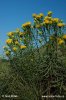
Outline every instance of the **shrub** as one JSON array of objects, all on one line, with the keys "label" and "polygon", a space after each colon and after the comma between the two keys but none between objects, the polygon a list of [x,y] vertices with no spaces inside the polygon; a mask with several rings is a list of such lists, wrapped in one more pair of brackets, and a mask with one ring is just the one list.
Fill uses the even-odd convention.
[{"label": "shrub", "polygon": [[39,99],[37,100],[42,100],[42,95],[59,94],[63,94],[64,92],[64,88],[65,84],[64,82],[66,81],[65,78],[66,77],[65,73],[66,68],[63,61],[64,61],[65,57],[63,54],[62,50],[64,50],[66,43],[66,36],[64,32],[65,25],[61,19],[57,18],[53,18],[52,16],[52,12],[50,10],[47,15],[48,16],[44,16],[43,13],[37,14],[33,14],[34,23],[32,25],[31,22],[26,22],[26,23],[22,25],[22,32],[18,29],[14,32],[9,32],[8,35],[9,38],[6,41],[7,46],[4,47],[5,53],[8,58],[10,62],[10,64],[12,68],[15,73],[22,77],[22,81],[24,84],[24,80],[26,83],[23,85],[26,85],[27,84],[30,89],[31,92],[32,90],[32,94],[36,96],[34,97]]}]

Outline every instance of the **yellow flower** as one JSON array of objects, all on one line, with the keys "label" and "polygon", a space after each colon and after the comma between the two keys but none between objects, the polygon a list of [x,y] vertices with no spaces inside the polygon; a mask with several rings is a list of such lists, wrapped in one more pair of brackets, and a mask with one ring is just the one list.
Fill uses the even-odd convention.
[{"label": "yellow flower", "polygon": [[59,45],[63,44],[64,42],[64,40],[60,38],[57,38],[58,44]]},{"label": "yellow flower", "polygon": [[15,47],[13,47],[13,51],[17,52],[15,51],[17,51],[17,48]]},{"label": "yellow flower", "polygon": [[7,34],[9,37],[13,36],[14,32],[10,32]]},{"label": "yellow flower", "polygon": [[60,45],[64,43],[64,42],[65,41],[61,40],[57,43]]},{"label": "yellow flower", "polygon": [[58,27],[62,27],[66,24],[62,23],[58,23],[57,25]]},{"label": "yellow flower", "polygon": [[47,24],[52,24],[52,17],[50,17],[46,16],[44,19],[44,23]]},{"label": "yellow flower", "polygon": [[37,14],[33,13],[35,14],[31,15],[35,18],[36,18]]},{"label": "yellow flower", "polygon": [[66,40],[66,34],[64,35],[63,36],[62,38]]},{"label": "yellow flower", "polygon": [[58,23],[59,21],[59,19],[58,18],[54,18],[51,20],[55,23]]},{"label": "yellow flower", "polygon": [[36,19],[40,19],[41,17],[41,15],[37,15],[36,18]]},{"label": "yellow flower", "polygon": [[49,24],[49,20],[45,20],[44,22],[45,24]]},{"label": "yellow flower", "polygon": [[21,45],[20,48],[21,49],[25,49],[27,47],[25,45]]},{"label": "yellow flower", "polygon": [[46,20],[52,20],[52,17],[47,16],[43,19]]},{"label": "yellow flower", "polygon": [[11,44],[13,42],[12,39],[7,39],[6,42],[7,44]]},{"label": "yellow flower", "polygon": [[52,24],[52,21],[49,21],[49,24]]},{"label": "yellow flower", "polygon": [[10,55],[10,51],[6,51],[5,53],[8,57]]},{"label": "yellow flower", "polygon": [[45,16],[44,20],[46,20],[50,17],[47,16]]},{"label": "yellow flower", "polygon": [[48,14],[48,16],[51,16],[52,15],[52,11],[49,11]]},{"label": "yellow flower", "polygon": [[38,14],[42,17],[45,15],[42,13]]},{"label": "yellow flower", "polygon": [[39,13],[41,14],[36,15],[38,14],[33,14],[32,16],[37,19],[39,19],[44,16],[43,13]]},{"label": "yellow flower", "polygon": [[19,35],[20,37],[24,35],[24,32],[19,32]]},{"label": "yellow flower", "polygon": [[30,27],[31,26],[31,22],[27,22],[25,23],[21,26],[25,28],[26,27]]},{"label": "yellow flower", "polygon": [[16,43],[14,44],[19,45],[19,42],[17,41],[14,42]]}]

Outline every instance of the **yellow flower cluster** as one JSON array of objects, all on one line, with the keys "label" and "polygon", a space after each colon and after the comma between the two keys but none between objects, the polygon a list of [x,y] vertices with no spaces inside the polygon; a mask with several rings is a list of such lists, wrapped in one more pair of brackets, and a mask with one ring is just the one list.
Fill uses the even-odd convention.
[{"label": "yellow flower cluster", "polygon": [[[62,27],[66,25],[59,19],[57,18],[52,18],[52,13],[50,10],[47,15],[48,16],[44,16],[44,14],[43,13],[37,14],[33,14],[34,22],[33,26],[32,27],[31,22],[27,22],[22,25],[23,31],[24,32],[20,32],[19,28],[18,30],[17,28],[15,32],[10,32],[8,33],[9,39],[6,40],[6,44],[8,45],[7,49],[5,49],[7,47],[4,47],[5,52],[6,51],[5,53],[7,56],[12,54],[13,53],[17,53],[17,51],[22,50],[28,48],[26,47],[27,43],[32,42],[32,41],[34,37],[32,38],[33,35],[30,34],[34,32],[34,28],[35,29],[37,29],[35,32],[38,32],[39,36],[38,34],[39,37],[38,38],[39,43],[42,43],[43,39],[42,37],[43,35],[43,31],[47,32],[46,33],[46,37],[50,30],[50,34],[51,34],[52,30],[54,35],[54,30],[56,27],[57,26],[59,31],[60,28],[58,27]],[[66,35],[63,35],[62,38],[58,38],[56,37],[60,37],[58,36],[52,35],[49,37],[49,40],[54,43],[56,43],[52,41],[56,41],[57,39],[57,45],[61,45],[61,44],[65,43]],[[50,48],[51,46],[49,43],[48,47]],[[57,34],[59,35],[58,31]],[[45,30],[43,30],[44,27]],[[28,40],[32,39],[31,40],[31,41]],[[40,36],[40,40],[39,38]]]},{"label": "yellow flower cluster", "polygon": [[19,45],[19,42],[17,41],[14,42],[16,43],[14,44]]},{"label": "yellow flower cluster", "polygon": [[[60,38],[57,38],[57,44],[60,45],[64,43],[64,40]],[[55,38],[52,36],[50,36],[50,40],[53,40],[53,42]]]},{"label": "yellow flower cluster", "polygon": [[38,15],[37,14],[36,19],[40,19],[41,17],[42,16]]},{"label": "yellow flower cluster", "polygon": [[31,26],[31,22],[27,22],[22,25],[23,28],[30,27]]},{"label": "yellow flower cluster", "polygon": [[33,13],[35,14],[31,15],[35,18],[36,18],[37,14]]},{"label": "yellow flower cluster", "polygon": [[44,19],[44,24],[52,24],[52,17],[46,16]]},{"label": "yellow flower cluster", "polygon": [[58,27],[62,27],[66,25],[63,23],[58,23],[57,25]]},{"label": "yellow flower cluster", "polygon": [[59,45],[63,44],[64,42],[64,40],[60,38],[57,38],[58,44]]},{"label": "yellow flower cluster", "polygon": [[38,14],[42,17],[45,15],[42,13]]},{"label": "yellow flower cluster", "polygon": [[22,37],[24,34],[24,32],[19,32],[19,36]]},{"label": "yellow flower cluster", "polygon": [[52,24],[52,21],[46,20],[43,22],[46,24]]},{"label": "yellow flower cluster", "polygon": [[49,11],[48,14],[49,17],[52,16],[52,11]]},{"label": "yellow flower cluster", "polygon": [[52,20],[52,17],[46,16],[45,16],[44,20]]},{"label": "yellow flower cluster", "polygon": [[58,23],[59,21],[59,19],[58,18],[54,18],[52,19],[53,23]]},{"label": "yellow flower cluster", "polygon": [[13,42],[12,39],[7,39],[6,42],[7,44],[11,44]]},{"label": "yellow flower cluster", "polygon": [[15,47],[13,47],[13,51],[16,52],[17,50],[17,48]]},{"label": "yellow flower cluster", "polygon": [[25,45],[21,45],[20,48],[21,49],[25,49],[27,47]]},{"label": "yellow flower cluster", "polygon": [[44,15],[43,13],[39,13],[41,14],[36,15],[38,14],[33,14],[32,16],[37,19],[41,19]]},{"label": "yellow flower cluster", "polygon": [[14,33],[15,32],[9,32],[7,35],[10,37],[12,37]]},{"label": "yellow flower cluster", "polygon": [[66,40],[66,34],[64,34],[62,38],[65,40]]}]

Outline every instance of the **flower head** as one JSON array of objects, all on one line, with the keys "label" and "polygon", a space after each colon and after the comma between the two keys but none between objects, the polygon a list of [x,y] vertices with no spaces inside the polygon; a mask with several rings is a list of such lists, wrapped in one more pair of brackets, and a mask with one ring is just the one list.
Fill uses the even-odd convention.
[{"label": "flower head", "polygon": [[44,19],[44,23],[47,24],[52,24],[52,17],[46,16]]},{"label": "flower head", "polygon": [[60,38],[57,38],[58,44],[59,45],[63,44],[64,42],[64,40]]},{"label": "flower head", "polygon": [[45,24],[49,24],[49,20],[45,20],[44,22]]},{"label": "flower head", "polygon": [[49,11],[48,14],[48,16],[52,16],[52,11]]},{"label": "flower head", "polygon": [[31,27],[31,22],[27,22],[21,26],[24,28]]},{"label": "flower head", "polygon": [[58,23],[59,21],[59,19],[58,18],[54,18],[52,19],[53,23]]},{"label": "flower head", "polygon": [[47,24],[52,24],[52,21],[46,19],[45,21],[44,19],[44,23]]},{"label": "flower head", "polygon": [[36,18],[36,19],[40,19],[41,17],[41,15],[37,15]]},{"label": "flower head", "polygon": [[19,45],[19,42],[17,41],[14,42],[16,43],[14,44]]},{"label": "flower head", "polygon": [[13,42],[12,39],[7,39],[6,42],[7,44],[11,44]]},{"label": "flower head", "polygon": [[21,49],[25,49],[27,47],[25,45],[21,45],[20,48]]},{"label": "flower head", "polygon": [[62,23],[58,23],[57,25],[58,27],[62,27],[66,24]]},{"label": "flower head", "polygon": [[19,36],[22,37],[24,34],[24,32],[19,32]]},{"label": "flower head", "polygon": [[62,38],[65,40],[66,40],[66,33],[65,36],[64,34]]},{"label": "flower head", "polygon": [[14,33],[15,32],[9,32],[7,35],[10,37],[12,37]]},{"label": "flower head", "polygon": [[45,15],[42,13],[38,14],[42,17]]},{"label": "flower head", "polygon": [[35,18],[36,18],[37,14],[33,13],[35,14],[31,15]]},{"label": "flower head", "polygon": [[7,57],[8,56],[10,55],[10,51],[6,51],[5,53]]},{"label": "flower head", "polygon": [[17,50],[17,48],[15,47],[13,47],[13,51],[16,52]]}]

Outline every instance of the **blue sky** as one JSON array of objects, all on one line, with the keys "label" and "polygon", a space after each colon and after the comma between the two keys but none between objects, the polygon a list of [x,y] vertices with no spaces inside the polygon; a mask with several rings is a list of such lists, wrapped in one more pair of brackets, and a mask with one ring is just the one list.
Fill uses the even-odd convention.
[{"label": "blue sky", "polygon": [[38,13],[36,14],[40,13],[44,13],[46,15],[49,10],[53,11],[54,15],[52,16],[57,17],[58,17],[64,20],[65,23],[66,21],[66,10],[65,12],[66,8],[66,0],[0,0],[0,54],[3,54],[3,48],[1,48],[5,45],[5,41],[7,38],[6,34],[11,31],[15,31],[16,28],[21,28],[21,25],[26,22],[29,21],[33,22],[31,21],[33,21],[32,16],[33,13]]}]

